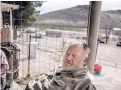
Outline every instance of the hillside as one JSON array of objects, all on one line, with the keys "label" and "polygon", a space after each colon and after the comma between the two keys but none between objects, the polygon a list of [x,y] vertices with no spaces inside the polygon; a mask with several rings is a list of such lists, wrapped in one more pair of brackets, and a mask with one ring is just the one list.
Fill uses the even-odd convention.
[{"label": "hillside", "polygon": [[[44,14],[40,15],[37,20],[36,23],[36,24],[43,25],[49,25],[64,26],[71,26],[83,28],[87,27],[88,17],[89,6],[87,5],[81,5],[83,6],[78,5],[78,6],[65,9],[52,12],[51,12]],[[114,26],[112,27],[121,28],[121,10],[116,10],[114,11],[102,11],[101,13],[100,24],[100,28],[106,28],[107,25],[108,29],[112,24]]]}]

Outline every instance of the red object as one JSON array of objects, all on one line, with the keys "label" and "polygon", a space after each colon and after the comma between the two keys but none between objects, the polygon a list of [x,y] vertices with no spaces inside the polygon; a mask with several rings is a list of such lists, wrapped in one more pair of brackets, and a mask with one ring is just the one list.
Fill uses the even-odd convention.
[{"label": "red object", "polygon": [[102,67],[101,65],[97,64],[95,65],[94,66],[94,71],[101,71]]}]

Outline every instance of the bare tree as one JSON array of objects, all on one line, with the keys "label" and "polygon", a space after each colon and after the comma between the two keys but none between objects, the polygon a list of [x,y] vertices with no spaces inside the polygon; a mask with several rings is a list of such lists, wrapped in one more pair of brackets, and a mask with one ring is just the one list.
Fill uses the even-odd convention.
[{"label": "bare tree", "polygon": [[112,29],[113,31],[114,26],[114,19],[110,25],[107,24],[105,28],[105,38],[107,44],[109,39]]}]

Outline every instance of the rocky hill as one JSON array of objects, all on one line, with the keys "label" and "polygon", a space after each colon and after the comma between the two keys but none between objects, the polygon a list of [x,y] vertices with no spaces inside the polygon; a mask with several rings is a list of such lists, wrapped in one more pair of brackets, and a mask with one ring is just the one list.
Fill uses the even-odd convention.
[{"label": "rocky hill", "polygon": [[[76,27],[85,28],[87,27],[88,19],[89,6],[87,5],[78,5],[78,6],[65,9],[61,10],[59,10],[55,11],[40,15],[37,20],[36,23],[36,24],[43,25],[49,25],[64,26],[69,26]],[[116,10],[114,11],[102,11],[101,13],[100,24],[100,28],[104,28],[103,29],[107,27],[108,28],[112,27],[110,26],[113,25],[113,27],[117,28],[121,28],[121,10]]]}]

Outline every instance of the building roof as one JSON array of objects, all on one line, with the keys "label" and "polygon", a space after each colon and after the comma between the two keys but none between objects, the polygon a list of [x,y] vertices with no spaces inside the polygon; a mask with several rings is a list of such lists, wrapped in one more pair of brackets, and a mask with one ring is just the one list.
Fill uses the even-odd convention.
[{"label": "building roof", "polygon": [[18,9],[19,7],[19,5],[10,4],[6,3],[1,3],[1,7],[2,11],[9,11],[11,9]]},{"label": "building roof", "polygon": [[121,28],[113,28],[113,30],[121,30]]}]

